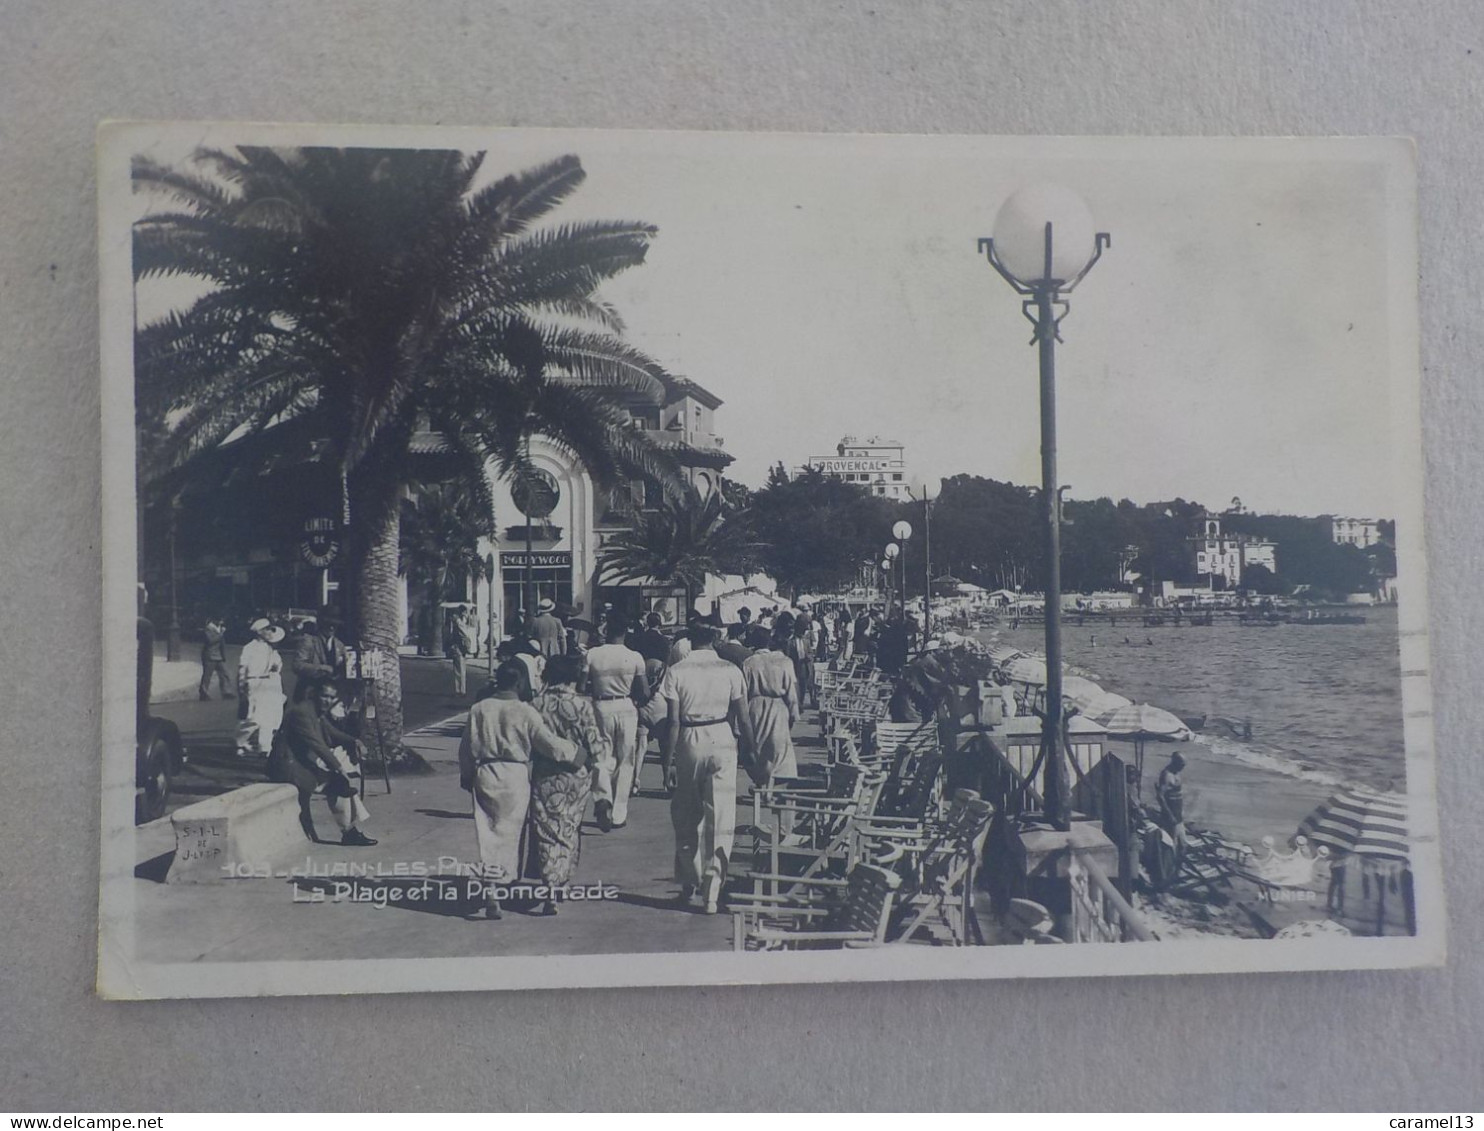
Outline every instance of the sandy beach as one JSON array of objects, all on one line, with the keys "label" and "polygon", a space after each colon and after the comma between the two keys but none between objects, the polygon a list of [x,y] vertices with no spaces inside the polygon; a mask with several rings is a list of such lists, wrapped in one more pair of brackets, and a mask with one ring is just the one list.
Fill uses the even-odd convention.
[{"label": "sandy beach", "polygon": [[[1329,787],[1244,763],[1197,739],[1183,742],[1149,741],[1145,743],[1144,800],[1152,804],[1154,779],[1173,753],[1179,751],[1188,763],[1183,775],[1186,816],[1190,824],[1219,831],[1225,838],[1259,849],[1264,836],[1272,836],[1281,847],[1296,833],[1301,820],[1333,792]],[[1132,763],[1135,745],[1131,740],[1109,739],[1106,747]]]}]

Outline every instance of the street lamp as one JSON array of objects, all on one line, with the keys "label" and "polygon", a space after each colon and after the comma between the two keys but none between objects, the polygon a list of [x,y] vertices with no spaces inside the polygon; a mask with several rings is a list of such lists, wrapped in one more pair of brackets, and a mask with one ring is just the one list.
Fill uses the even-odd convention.
[{"label": "street lamp", "polygon": [[891,556],[884,556],[880,564],[880,577],[879,588],[883,598],[883,603],[889,607],[889,581],[892,564]]},{"label": "street lamp", "polygon": [[[931,503],[926,485],[924,483],[922,501],[923,506],[924,560],[923,570],[924,582],[924,613],[922,631],[922,643],[924,647],[931,634],[932,625],[931,618],[931,583],[932,579],[931,556],[931,529],[930,525]],[[915,501],[915,497],[909,488],[908,493]]]},{"label": "street lamp", "polygon": [[895,542],[887,544],[883,551],[886,561],[887,575],[884,586],[885,602],[885,613],[890,618],[896,584],[895,579],[898,562],[901,552],[901,546]]},{"label": "street lamp", "polygon": [[904,520],[899,520],[892,528],[893,537],[902,544],[903,550],[900,561],[900,603],[902,619],[905,623],[907,613],[906,606],[906,559],[905,552],[906,544],[912,537],[913,529],[910,523]]},{"label": "street lamp", "polygon": [[1022,310],[1035,329],[1030,343],[1039,347],[1042,484],[1041,496],[1045,510],[1046,589],[1044,614],[1047,682],[1042,744],[1045,766],[1044,786],[1047,815],[1055,828],[1065,831],[1070,827],[1070,788],[1061,735],[1062,694],[1060,562],[1059,558],[1060,494],[1057,488],[1055,408],[1055,343],[1060,340],[1059,325],[1070,309],[1063,296],[1071,292],[1112,243],[1107,233],[1096,232],[1089,208],[1074,192],[1061,186],[1040,185],[1024,188],[1007,199],[996,217],[992,237],[978,240],[979,251],[1023,299]]}]

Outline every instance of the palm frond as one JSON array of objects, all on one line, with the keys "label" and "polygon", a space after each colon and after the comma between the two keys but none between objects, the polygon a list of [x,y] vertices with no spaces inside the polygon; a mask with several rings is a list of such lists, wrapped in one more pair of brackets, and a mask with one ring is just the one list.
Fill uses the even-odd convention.
[{"label": "palm frond", "polygon": [[474,193],[468,203],[468,213],[482,235],[514,236],[524,232],[530,224],[559,205],[580,187],[586,175],[576,155],[566,155],[538,167],[505,177]]}]

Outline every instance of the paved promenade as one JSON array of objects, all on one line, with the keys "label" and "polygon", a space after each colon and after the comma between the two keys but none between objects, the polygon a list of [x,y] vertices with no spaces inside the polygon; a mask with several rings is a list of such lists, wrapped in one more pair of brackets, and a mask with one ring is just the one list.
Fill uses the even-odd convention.
[{"label": "paved promenade", "polygon": [[[259,961],[318,958],[438,957],[725,950],[731,946],[731,918],[679,905],[672,875],[673,835],[656,756],[643,769],[641,795],[632,800],[627,827],[604,835],[590,820],[584,824],[578,884],[617,888],[616,899],[564,903],[557,917],[542,917],[510,911],[498,922],[464,920],[471,907],[453,863],[478,861],[469,796],[458,785],[457,746],[464,715],[457,713],[409,734],[406,741],[432,765],[432,774],[393,778],[390,796],[379,780],[368,781],[366,801],[373,818],[363,828],[380,843],[364,849],[305,844],[305,856],[282,877],[233,879],[216,885],[161,883],[175,843],[168,819],[140,829],[135,898],[139,928],[139,957],[148,961]],[[820,756],[815,715],[810,711],[795,730],[802,757]],[[739,824],[749,819],[747,776],[738,773]],[[316,798],[313,813],[323,836],[334,830],[323,802]],[[359,878],[334,874],[348,865],[373,873]],[[750,867],[745,855],[733,870]]]}]

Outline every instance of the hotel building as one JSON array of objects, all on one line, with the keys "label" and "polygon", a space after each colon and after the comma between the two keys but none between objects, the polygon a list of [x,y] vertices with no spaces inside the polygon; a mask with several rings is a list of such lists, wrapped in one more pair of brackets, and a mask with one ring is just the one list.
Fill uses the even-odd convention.
[{"label": "hotel building", "polygon": [[1329,516],[1331,538],[1334,543],[1353,545],[1362,550],[1381,542],[1378,520],[1345,517]]},{"label": "hotel building", "polygon": [[1194,557],[1196,574],[1209,579],[1214,589],[1232,589],[1240,587],[1245,570],[1254,565],[1262,565],[1272,573],[1277,574],[1276,543],[1258,538],[1222,532],[1220,517],[1207,514],[1201,519],[1202,531],[1186,540]]},{"label": "hotel building", "polygon": [[[577,616],[591,620],[605,602],[630,619],[655,610],[669,623],[684,619],[679,588],[647,579],[610,583],[602,579],[602,549],[609,540],[627,528],[627,513],[659,504],[654,486],[639,479],[607,491],[596,485],[581,463],[551,441],[537,435],[531,441],[531,458],[543,480],[530,499],[504,479],[491,482],[499,525],[494,539],[481,539],[480,555],[494,558],[494,587],[481,579],[470,594],[487,624],[492,591],[498,632],[524,607],[528,573],[536,602],[548,597],[560,607],[578,609]],[[636,399],[627,405],[634,428],[653,433],[660,446],[681,463],[687,479],[703,499],[721,488],[722,472],[733,460],[715,429],[714,415],[722,400],[691,380],[671,378],[659,403]]]},{"label": "hotel building", "polygon": [[904,459],[902,442],[876,436],[864,437],[846,436],[838,443],[835,455],[809,457],[806,467],[820,471],[830,477],[863,486],[873,494],[897,500],[910,500],[908,471]]}]

